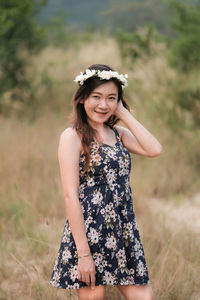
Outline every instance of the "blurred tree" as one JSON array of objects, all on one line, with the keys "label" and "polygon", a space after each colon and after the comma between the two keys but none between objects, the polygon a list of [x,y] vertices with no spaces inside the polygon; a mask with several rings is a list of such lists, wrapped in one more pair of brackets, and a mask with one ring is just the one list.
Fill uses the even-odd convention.
[{"label": "blurred tree", "polygon": [[[172,22],[173,28],[177,35],[176,39],[171,42],[168,53],[168,58],[170,65],[176,68],[179,73],[172,89],[173,91],[171,99],[173,114],[175,116],[176,124],[178,119],[188,126],[188,129],[194,130],[194,128],[200,128],[200,82],[198,78],[199,77],[200,55],[200,0],[195,1],[191,0],[186,1],[170,0],[169,5],[175,14],[174,20]],[[185,117],[185,113],[187,114],[187,118]]]},{"label": "blurred tree", "polygon": [[147,58],[153,55],[156,55],[157,47],[154,46],[159,42],[163,40],[163,38],[161,35],[152,24],[147,24],[146,26],[137,30],[133,32],[126,32],[121,30],[117,30],[116,33],[116,37],[120,51],[122,59],[126,62],[126,58],[131,64],[132,66],[135,61],[136,61],[136,59],[143,57],[143,58]]},{"label": "blurred tree", "polygon": [[[31,0],[33,1],[25,0],[21,1],[15,0],[0,0],[0,95],[9,90],[12,90],[12,100],[17,100],[24,101],[24,98],[21,93],[17,92],[16,87],[25,91],[29,89],[29,83],[25,73],[25,67],[27,63],[26,57],[27,53],[33,53],[39,50],[43,44],[42,34],[43,32],[42,28],[33,20],[33,16],[38,12],[41,6],[45,4],[47,0]],[[1,108],[1,102],[0,104],[0,110]]]},{"label": "blurred tree", "polygon": [[174,66],[182,71],[188,71],[192,68],[197,68],[200,64],[200,0],[197,0],[195,5],[194,1],[190,1],[189,0],[190,4],[175,0],[169,2],[170,8],[174,11],[175,17],[172,22],[172,26],[177,35],[177,36],[172,45],[169,57],[169,62]]},{"label": "blurred tree", "polygon": [[65,11],[60,11],[60,12],[57,17],[52,17],[51,19],[47,21],[45,25],[46,33],[46,39],[48,44],[52,44],[59,47],[66,46],[69,37],[68,36],[68,29],[66,25],[66,21],[68,13]]},{"label": "blurred tree", "polygon": [[167,36],[173,36],[173,33],[169,25],[169,20],[171,16],[171,12],[164,0],[124,0],[122,5],[122,1],[118,0],[109,0],[109,4],[108,7],[102,14],[106,19],[110,26],[111,27],[117,29],[121,29],[122,31],[133,32],[139,28],[143,27],[147,24],[152,24],[158,31]]}]

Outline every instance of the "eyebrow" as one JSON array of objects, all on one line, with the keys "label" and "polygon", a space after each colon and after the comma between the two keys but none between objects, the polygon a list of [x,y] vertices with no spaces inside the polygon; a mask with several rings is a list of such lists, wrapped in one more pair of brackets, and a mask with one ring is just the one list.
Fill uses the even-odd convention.
[{"label": "eyebrow", "polygon": [[[96,92],[92,92],[92,94],[96,94],[101,95],[103,93]],[[112,95],[117,96],[117,94],[116,93],[112,93],[110,94],[108,95],[110,96]]]}]

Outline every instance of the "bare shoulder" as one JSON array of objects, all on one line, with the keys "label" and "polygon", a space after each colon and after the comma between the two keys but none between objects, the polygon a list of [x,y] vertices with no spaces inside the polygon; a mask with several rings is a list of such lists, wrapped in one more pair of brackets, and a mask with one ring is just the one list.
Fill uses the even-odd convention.
[{"label": "bare shoulder", "polygon": [[75,140],[80,140],[80,139],[75,129],[71,127],[66,128],[61,134],[60,137],[65,139],[72,140],[70,139]]},{"label": "bare shoulder", "polygon": [[59,147],[58,151],[60,152],[61,150],[61,153],[63,149],[68,149],[68,151],[75,154],[76,153],[80,153],[82,149],[81,145],[81,141],[80,138],[77,133],[75,129],[71,127],[68,127],[61,133],[59,143]]},{"label": "bare shoulder", "polygon": [[120,138],[121,140],[122,138],[122,137],[126,129],[126,128],[123,127],[118,125],[115,125],[114,128],[118,131]]}]

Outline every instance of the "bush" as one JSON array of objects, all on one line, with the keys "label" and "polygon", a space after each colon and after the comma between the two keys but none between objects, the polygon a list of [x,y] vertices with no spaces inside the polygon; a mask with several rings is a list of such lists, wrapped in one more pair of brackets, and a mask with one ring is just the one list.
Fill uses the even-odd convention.
[{"label": "bush", "polygon": [[[25,68],[27,64],[26,55],[30,52],[32,53],[38,51],[42,45],[42,36],[43,31],[39,25],[33,20],[33,16],[42,4],[38,2],[26,0],[21,1],[15,0],[0,1],[0,9],[1,13],[0,18],[0,95],[9,90],[13,90],[12,96],[12,100],[18,100],[23,101],[24,99],[23,95],[15,90],[13,89],[22,89],[26,92],[29,88],[29,82],[25,73]],[[1,108],[1,102],[0,104],[0,110]]]},{"label": "bush", "polygon": [[176,16],[173,22],[172,21],[172,26],[174,30],[177,35],[177,37],[172,44],[172,46],[169,57],[169,61],[171,65],[177,68],[182,71],[188,71],[199,66],[200,64],[200,38],[199,40],[200,32],[200,0],[195,4],[188,4],[175,0],[169,2],[170,7],[174,12]]},{"label": "bush", "polygon": [[134,63],[136,59],[140,58],[141,57],[148,57],[156,53],[155,49],[154,44],[160,41],[161,40],[161,36],[156,30],[154,26],[150,24],[149,23],[146,27],[135,32],[129,33],[131,32],[126,32],[119,30],[116,33],[116,37],[119,47],[122,59],[130,58],[131,62]]}]

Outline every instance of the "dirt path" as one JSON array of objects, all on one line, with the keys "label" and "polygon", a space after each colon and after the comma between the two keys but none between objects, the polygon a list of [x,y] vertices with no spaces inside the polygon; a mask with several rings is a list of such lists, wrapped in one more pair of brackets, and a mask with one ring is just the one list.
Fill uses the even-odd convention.
[{"label": "dirt path", "polygon": [[191,199],[185,199],[179,203],[173,202],[174,201],[166,202],[166,201],[162,199],[154,198],[149,199],[149,203],[151,203],[150,210],[151,208],[152,214],[161,214],[165,218],[165,222],[167,222],[167,226],[173,226],[175,225],[186,226],[194,231],[198,233],[200,233],[200,193],[198,193]]}]

